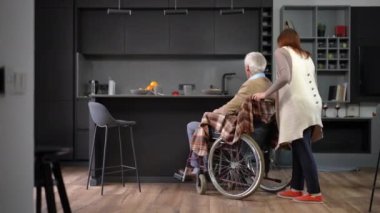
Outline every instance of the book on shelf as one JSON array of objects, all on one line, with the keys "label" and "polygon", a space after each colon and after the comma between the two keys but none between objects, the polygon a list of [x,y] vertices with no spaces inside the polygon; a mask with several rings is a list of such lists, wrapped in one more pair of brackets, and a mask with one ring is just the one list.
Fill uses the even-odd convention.
[{"label": "book on shelf", "polygon": [[329,88],[328,95],[328,100],[330,101],[345,102],[347,99],[347,82],[346,82],[335,85],[331,85]]}]

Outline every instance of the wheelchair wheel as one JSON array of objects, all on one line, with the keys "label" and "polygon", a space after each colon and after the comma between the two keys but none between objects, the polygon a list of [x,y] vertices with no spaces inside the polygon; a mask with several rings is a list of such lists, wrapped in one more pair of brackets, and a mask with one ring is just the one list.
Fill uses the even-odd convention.
[{"label": "wheelchair wheel", "polygon": [[204,174],[199,174],[197,175],[196,184],[196,189],[197,193],[202,195],[205,194],[207,187],[207,183],[206,178]]},{"label": "wheelchair wheel", "polygon": [[255,141],[249,135],[242,135],[239,141],[232,145],[223,142],[221,138],[215,141],[210,149],[208,161],[208,169],[211,181],[216,189],[223,195],[232,199],[241,199],[246,197],[256,190],[264,174],[264,162],[261,150]]},{"label": "wheelchair wheel", "polygon": [[291,156],[292,156],[291,150],[280,149],[274,150],[272,149],[264,153],[264,158],[266,162],[266,170],[263,178],[260,185],[260,188],[266,191],[271,192],[276,192],[281,190],[287,187],[290,183],[292,175],[292,160]]}]

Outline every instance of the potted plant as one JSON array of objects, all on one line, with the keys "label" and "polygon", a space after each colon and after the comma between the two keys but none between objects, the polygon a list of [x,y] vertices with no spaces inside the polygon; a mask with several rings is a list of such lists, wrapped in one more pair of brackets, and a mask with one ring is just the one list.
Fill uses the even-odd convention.
[{"label": "potted plant", "polygon": [[325,35],[326,25],[321,23],[318,23],[317,30],[317,36],[320,37],[324,37]]}]

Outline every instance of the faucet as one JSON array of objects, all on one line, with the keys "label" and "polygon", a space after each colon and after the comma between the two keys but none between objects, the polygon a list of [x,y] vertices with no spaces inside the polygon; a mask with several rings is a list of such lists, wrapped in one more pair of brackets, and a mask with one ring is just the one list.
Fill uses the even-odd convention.
[{"label": "faucet", "polygon": [[237,74],[235,73],[225,73],[224,75],[223,73],[222,80],[222,85],[221,83],[222,87],[221,85],[222,93],[223,95],[227,95],[228,93],[227,89],[226,88],[226,81],[225,83],[227,76],[232,76]]}]

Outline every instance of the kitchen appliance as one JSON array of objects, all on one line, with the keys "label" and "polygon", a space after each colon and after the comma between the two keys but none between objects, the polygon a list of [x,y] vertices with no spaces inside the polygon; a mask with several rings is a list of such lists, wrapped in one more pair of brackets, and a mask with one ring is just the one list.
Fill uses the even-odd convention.
[{"label": "kitchen appliance", "polygon": [[183,85],[183,87],[184,95],[187,96],[192,94],[193,86],[190,84],[187,84]]},{"label": "kitchen appliance", "polygon": [[108,95],[115,95],[115,90],[116,84],[114,80],[110,79],[108,85]]},{"label": "kitchen appliance", "polygon": [[93,95],[97,94],[98,90],[98,81],[96,80],[91,80],[89,81],[90,87],[90,94]]}]

